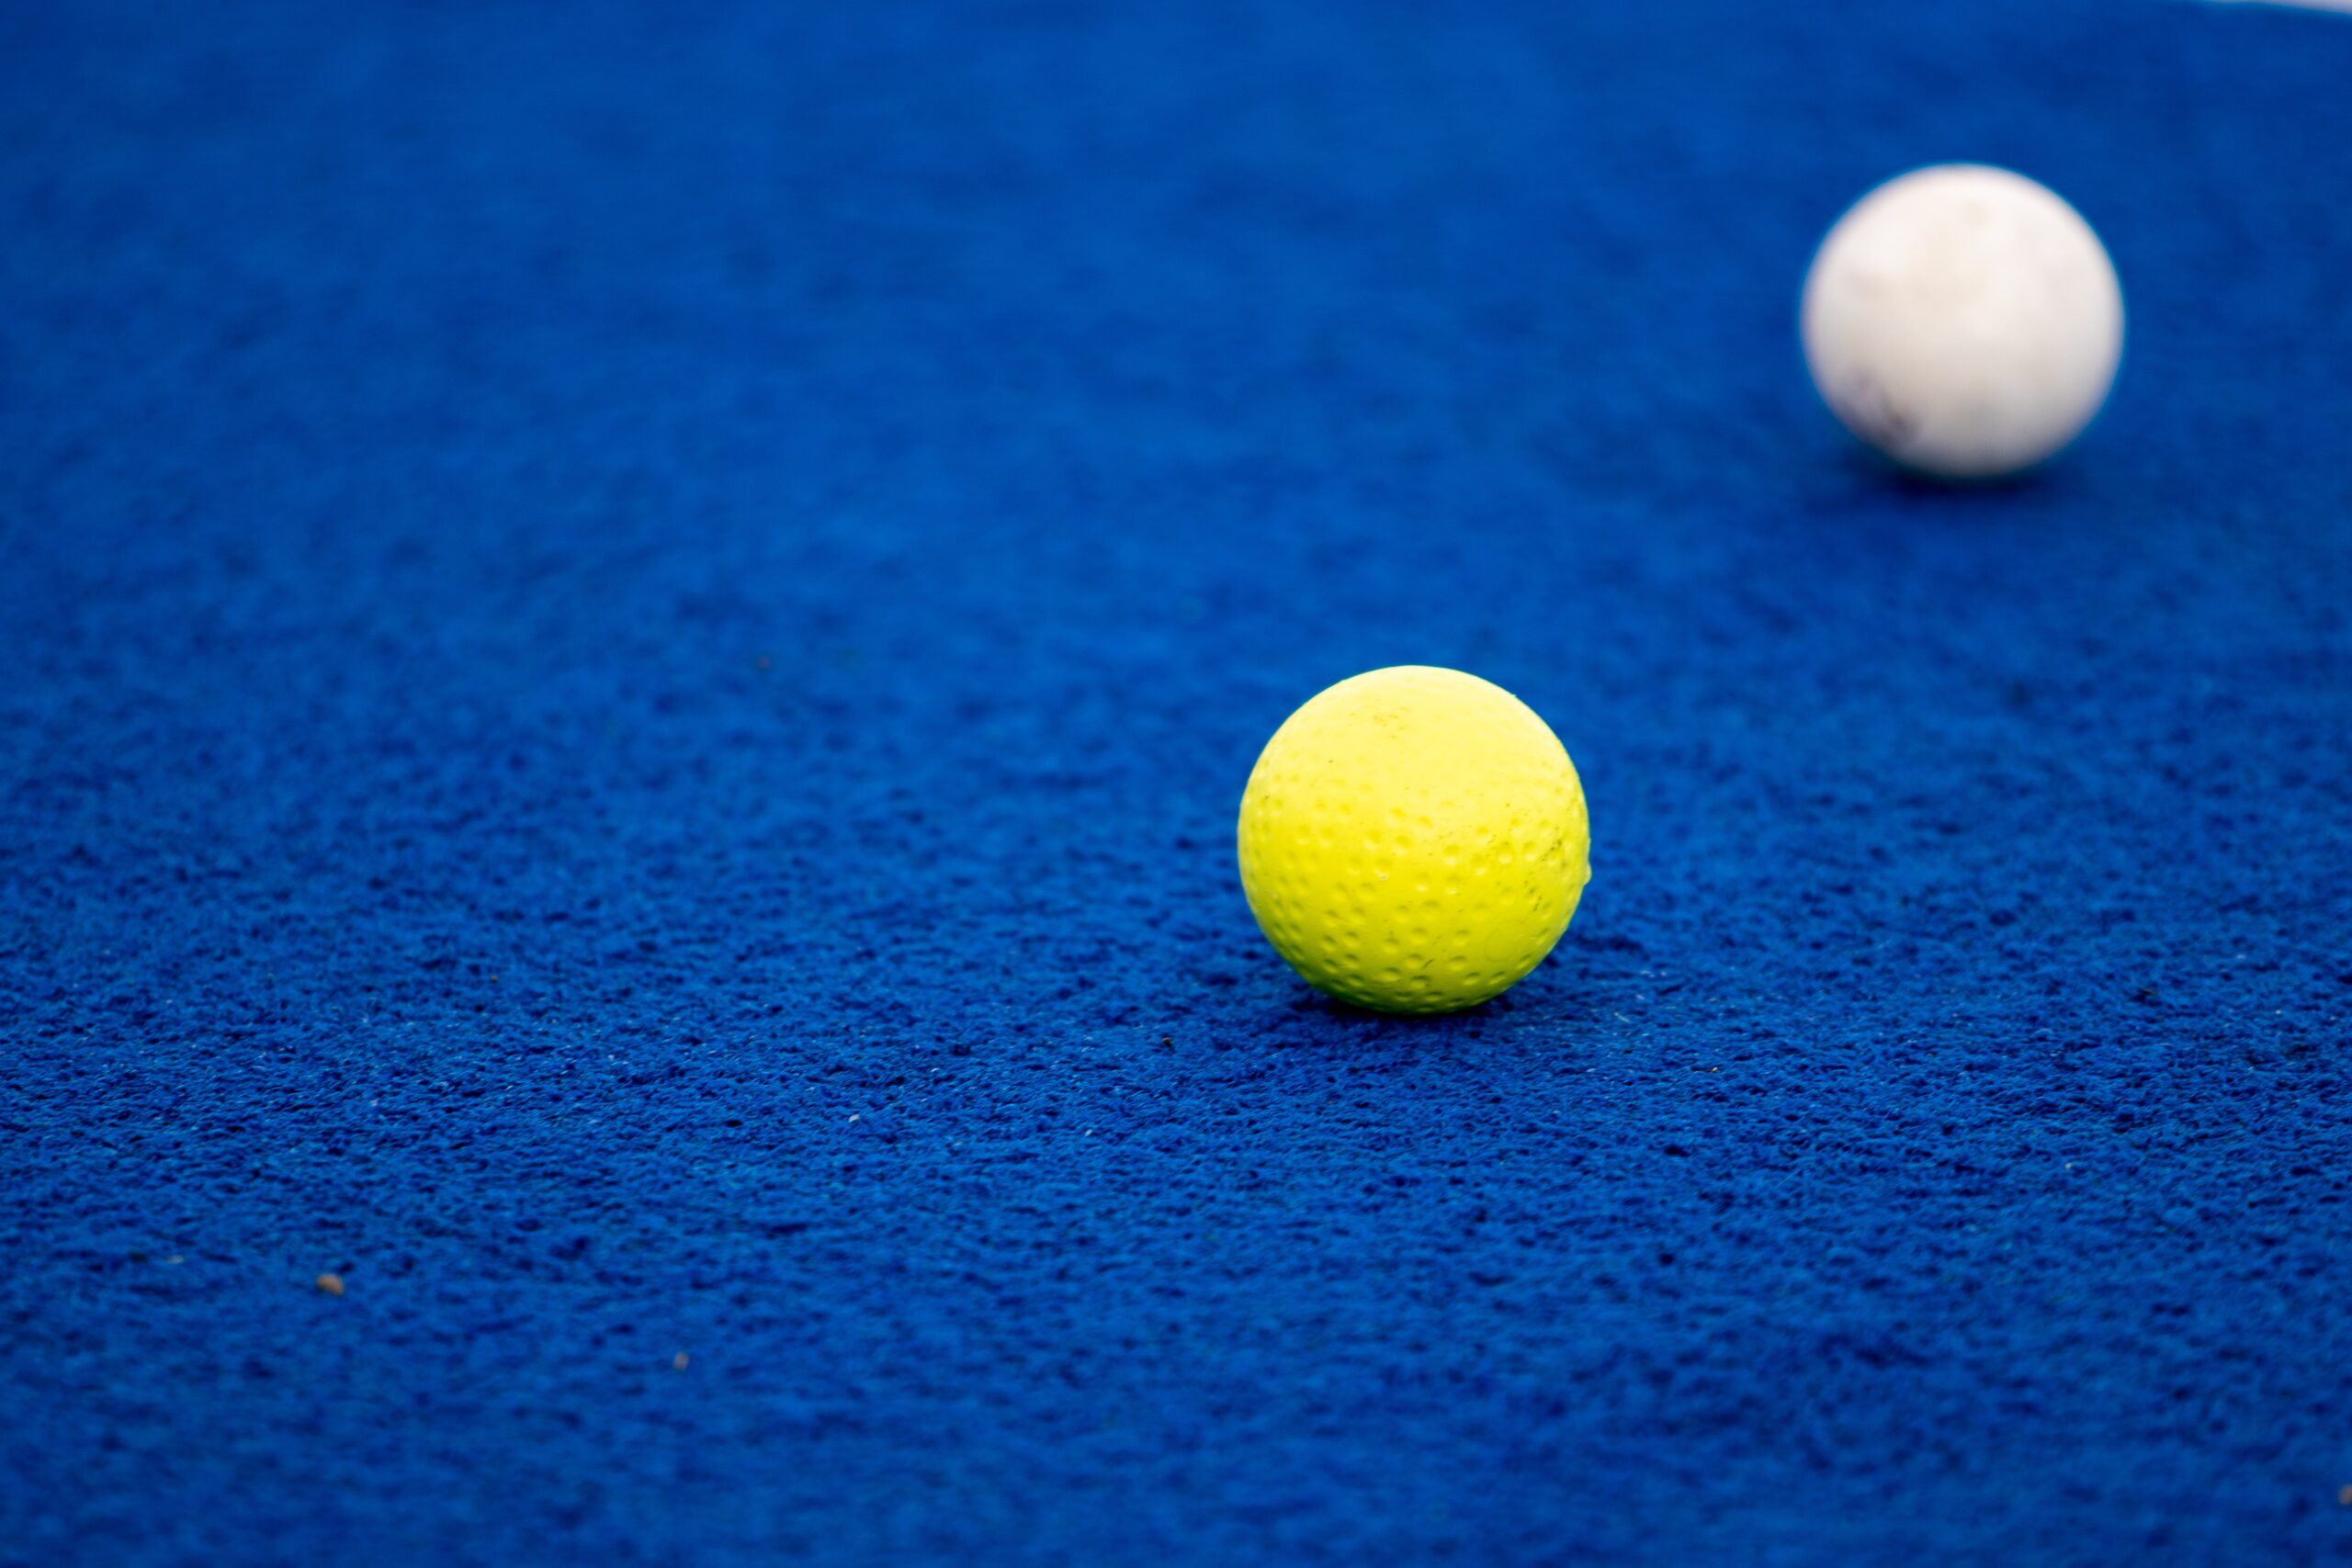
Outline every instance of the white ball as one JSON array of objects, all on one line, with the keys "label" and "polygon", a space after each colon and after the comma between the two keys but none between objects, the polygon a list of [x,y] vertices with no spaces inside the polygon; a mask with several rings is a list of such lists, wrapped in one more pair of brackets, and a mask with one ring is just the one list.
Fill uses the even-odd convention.
[{"label": "white ball", "polygon": [[1813,379],[1827,405],[1855,435],[1905,467],[1949,479],[1982,479],[2017,472],[2054,455],[2086,427],[2105,401],[2120,359],[2123,305],[2113,266],[2095,232],[2067,203],[2042,186],[2012,172],[1983,165],[1950,164],[1915,170],[1871,191],[1831,229],[1814,259],[1803,293],[1801,333]]}]

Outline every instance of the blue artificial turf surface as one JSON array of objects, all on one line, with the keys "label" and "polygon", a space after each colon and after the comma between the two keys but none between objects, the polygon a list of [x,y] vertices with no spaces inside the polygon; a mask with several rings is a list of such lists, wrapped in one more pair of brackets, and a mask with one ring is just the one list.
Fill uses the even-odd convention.
[{"label": "blue artificial turf surface", "polygon": [[[74,5],[0,9],[0,1561],[19,1562],[2256,1562],[2352,1551],[2352,27],[2340,18],[2119,0],[1910,6],[1121,5]],[[1231,816],[1256,750],[1294,705],[1336,678],[1407,660],[1475,670],[1546,715],[1583,769],[1596,829],[1594,883],[1562,949],[1506,999],[1439,1021],[1389,1022],[1317,1000],[1256,935],[1231,866]],[[1810,246],[1849,199],[1903,167],[1958,156],[2021,166],[2071,197],[2108,239],[2132,314],[2123,381],[2102,423],[2060,467],[2015,488],[1953,493],[1898,481],[1849,450],[1804,383],[1792,318]]]}]

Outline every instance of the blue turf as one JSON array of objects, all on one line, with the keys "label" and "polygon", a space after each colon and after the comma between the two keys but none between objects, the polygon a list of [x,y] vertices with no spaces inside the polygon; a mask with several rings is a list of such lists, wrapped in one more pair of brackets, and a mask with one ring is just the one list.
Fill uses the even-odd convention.
[{"label": "blue turf", "polygon": [[[0,1562],[2292,1562],[2352,1550],[2352,23],[2262,9],[2064,0],[1970,5],[73,5],[0,9]],[[1317,1001],[1257,937],[1231,866],[1231,816],[1257,748],[1295,705],[1338,677],[1403,660],[1476,671],[1546,715],[1582,766],[1596,829],[1594,883],[1562,950],[1505,1000],[1453,1020],[1386,1022]],[[2124,380],[2102,424],[2060,468],[2013,490],[1946,493],[1897,481],[1849,451],[1804,384],[1792,316],[1809,247],[1850,197],[1904,166],[1958,156],[2019,165],[2074,199],[2109,241],[2132,311]]]}]

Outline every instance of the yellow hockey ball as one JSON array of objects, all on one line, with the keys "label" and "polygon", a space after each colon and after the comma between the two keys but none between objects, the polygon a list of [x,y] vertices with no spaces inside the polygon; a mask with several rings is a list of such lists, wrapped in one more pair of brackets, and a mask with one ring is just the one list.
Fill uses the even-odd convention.
[{"label": "yellow hockey ball", "polygon": [[1242,886],[1261,927],[1278,953],[1310,984],[1347,1002],[1392,1013],[1435,1013],[1474,1006],[1503,992],[1540,964],[1569,924],[1589,875],[1589,838],[1584,791],[1570,758],[1544,721],[1505,690],[1460,671],[1406,665],[1371,671],[1340,682],[1312,698],[1282,725],[1261,753],[1242,797],[1238,837]]}]

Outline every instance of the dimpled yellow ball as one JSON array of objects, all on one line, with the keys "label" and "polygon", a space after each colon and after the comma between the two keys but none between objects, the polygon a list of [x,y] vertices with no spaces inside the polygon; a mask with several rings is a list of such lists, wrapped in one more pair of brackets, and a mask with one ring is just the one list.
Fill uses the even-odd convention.
[{"label": "dimpled yellow ball", "polygon": [[1397,1013],[1434,1013],[1473,1006],[1503,992],[1540,964],[1568,925],[1589,875],[1589,839],[1585,797],[1571,759],[1545,723],[1510,694],[1469,673],[1408,665],[1374,671],[1340,682],[1309,700],[1279,728],[1261,753],[1244,793],[1238,822],[1238,858],[1245,894],[1262,930],[1278,953],[1311,985],[1360,1007]]}]

